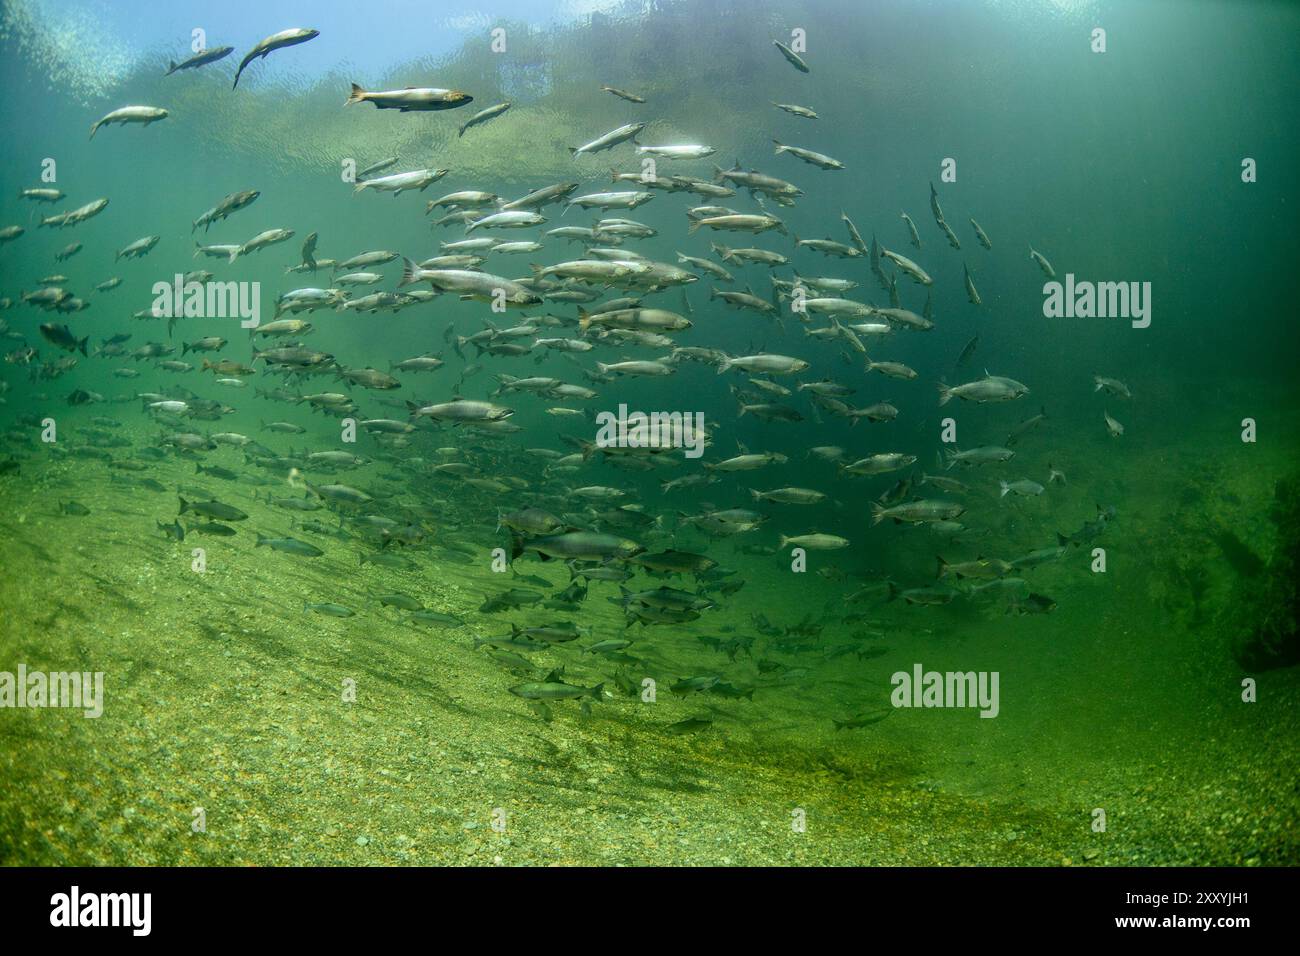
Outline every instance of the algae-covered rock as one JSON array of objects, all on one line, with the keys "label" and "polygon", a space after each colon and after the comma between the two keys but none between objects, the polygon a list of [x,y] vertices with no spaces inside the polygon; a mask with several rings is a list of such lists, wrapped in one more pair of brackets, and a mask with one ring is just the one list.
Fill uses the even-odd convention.
[{"label": "algae-covered rock", "polygon": [[1277,540],[1272,557],[1260,573],[1243,576],[1237,587],[1234,600],[1223,615],[1224,626],[1230,635],[1233,657],[1246,670],[1263,670],[1300,664],[1300,635],[1296,630],[1300,617],[1300,473],[1278,481],[1272,515],[1277,531]]}]

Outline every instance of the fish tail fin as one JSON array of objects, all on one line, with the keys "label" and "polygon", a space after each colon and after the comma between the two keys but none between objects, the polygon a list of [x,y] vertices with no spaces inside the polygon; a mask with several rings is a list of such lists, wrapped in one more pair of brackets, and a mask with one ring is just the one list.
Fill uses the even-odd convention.
[{"label": "fish tail fin", "polygon": [[402,277],[398,284],[399,288],[417,282],[418,266],[410,259],[403,256],[403,270]]},{"label": "fish tail fin", "polygon": [[350,83],[351,90],[349,95],[345,101],[344,106],[350,105],[364,100],[366,96],[366,91],[356,83]]},{"label": "fish tail fin", "polygon": [[1000,492],[1000,498],[1004,498],[1008,493],[1010,489],[1009,484],[1004,480],[999,480]]},{"label": "fish tail fin", "polygon": [[938,405],[943,406],[952,399],[952,389],[944,383],[939,383],[938,387],[940,396]]},{"label": "fish tail fin", "polygon": [[885,506],[879,502],[871,501],[872,525],[879,524],[884,518]]}]

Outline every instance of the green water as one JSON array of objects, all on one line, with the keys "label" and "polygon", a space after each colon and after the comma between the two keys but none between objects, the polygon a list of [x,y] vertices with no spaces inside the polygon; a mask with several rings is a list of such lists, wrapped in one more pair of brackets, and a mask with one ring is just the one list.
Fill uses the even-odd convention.
[{"label": "green water", "polygon": [[[11,864],[790,864],[1269,865],[1297,863],[1297,672],[1242,658],[1241,636],[1295,612],[1255,601],[1294,550],[1274,487],[1295,469],[1300,413],[1295,377],[1293,100],[1297,12],[1284,4],[748,4],[686,3],[624,8],[539,27],[508,21],[504,54],[477,35],[449,54],[356,70],[348,48],[399,28],[322,9],[319,38],[250,67],[233,93],[229,80],[250,43],[297,20],[276,9],[227,38],[236,53],[203,69],[161,77],[189,35],[167,45],[101,29],[96,5],[6,4],[1,45],[0,222],[26,231],[0,248],[5,354],[33,345],[39,359],[2,364],[0,487],[0,670],[104,672],[103,716],[67,709],[0,709],[0,861]],[[801,187],[795,206],[664,192],[630,213],[659,234],[624,244],[658,262],[710,254],[709,241],[783,252],[801,275],[853,278],[853,300],[890,305],[864,258],[828,259],[779,234],[686,233],[685,208],[710,202],[781,217],[794,236],[850,242],[839,214],[930,273],[934,330],[864,340],[872,358],[915,368],[911,382],[866,372],[854,348],[813,338],[783,302],[781,323],[710,299],[711,278],[646,296],[645,305],[688,313],[674,346],[796,355],[812,365],[783,386],[830,377],[855,389],[850,405],[895,404],[895,422],[849,424],[794,391],[795,424],[736,415],[747,375],[682,361],[671,376],[588,382],[596,363],[662,357],[669,349],[605,344],[573,355],[459,357],[446,338],[578,310],[562,302],[504,315],[449,295],[393,313],[314,312],[304,343],[355,369],[438,353],[448,364],[384,392],[347,387],[329,374],[286,384],[293,392],[348,391],[364,418],[406,418],[383,401],[446,402],[458,383],[465,398],[487,399],[498,375],[549,376],[598,391],[589,402],[507,392],[515,433],[421,425],[404,447],[342,442],[336,419],[256,395],[287,383],[261,365],[244,388],[93,350],[110,334],[131,333],[125,349],[225,336],[222,352],[166,358],[250,360],[247,335],[232,318],[145,319],[154,284],[195,268],[260,287],[264,323],[279,293],[329,283],[329,272],[287,274],[307,233],[319,233],[318,259],[391,249],[418,261],[464,235],[458,224],[431,228],[425,202],[467,188],[513,198],[551,183],[579,181],[577,195],[614,188],[609,169],[638,170],[631,145],[574,160],[566,149],[643,120],[642,143],[709,143],[712,158],[661,162],[659,172],[706,178],[737,161]],[[707,554],[744,585],[729,595],[689,576],[661,580],[637,571],[630,589],[705,587],[718,606],[683,624],[628,627],[617,583],[594,581],[579,608],[480,612],[484,599],[513,586],[563,591],[570,569],[526,555],[514,567],[550,588],[493,571],[499,512],[537,505],[586,528],[598,524],[571,488],[611,485],[658,520],[637,543]],[[597,454],[557,471],[537,449],[569,455],[595,424],[545,413],[552,406],[614,409],[704,412],[714,441],[703,457],[624,471]],[[962,449],[997,444],[1041,407],[1048,419],[1017,441],[1012,462],[942,472],[965,483],[966,539],[871,519],[871,504],[907,475],[936,474],[946,416]],[[297,515],[264,500],[302,494],[235,448],[142,457],[172,431],[243,433],[280,455],[347,449],[370,463],[304,476],[366,489],[374,503]],[[1023,615],[990,591],[924,607],[886,593],[935,585],[936,560],[1015,559],[1095,521],[1098,506],[1115,509],[1101,534],[1021,576],[1056,609]],[[1151,282],[1151,320],[1046,317],[1034,246],[1064,279]],[[890,707],[893,674],[925,671],[998,673],[999,709]],[[236,244],[274,227],[296,236],[233,263],[194,258],[189,223],[227,194],[250,188],[261,197],[193,240]],[[342,105],[350,80],[377,90],[429,84],[471,91],[472,106],[427,115]],[[543,231],[600,217],[552,205],[543,226],[497,234],[545,243],[536,254],[491,256],[482,268],[514,279],[582,252]],[[564,619],[591,635],[529,653],[534,670],[514,674],[473,640]],[[397,156],[392,172],[435,166],[450,171],[420,194],[354,194],[340,170]],[[176,517],[178,493],[193,501],[201,490],[248,513],[232,537],[159,532]],[[365,513],[420,525],[426,540],[399,552],[409,571],[369,563],[380,542],[354,520]],[[1026,383],[1031,393],[1010,403],[938,402],[936,382],[966,383],[987,371]],[[743,448],[785,454],[788,462],[669,492],[660,487]],[[867,479],[844,476],[809,448],[915,454],[916,466]],[[164,420],[143,410],[137,393],[179,390],[229,406],[218,421]],[[561,667],[567,684],[605,687],[600,699],[553,701],[544,716],[508,689]],[[758,530],[713,539],[680,519],[713,509],[753,507],[768,517]],[[89,337],[91,354],[55,377],[41,367],[66,355],[37,331],[51,320]],[[62,316],[20,301],[54,272],[91,308]],[[778,538],[818,531],[848,538],[846,549],[810,552],[799,571]],[[146,128],[89,125],[126,103],[164,106],[169,118]],[[375,600],[396,591],[465,624],[429,627]],[[792,486],[826,492],[821,505],[754,504],[749,491]],[[764,299],[792,267],[725,266]],[[56,231],[38,221],[103,196],[111,205],[90,221]],[[773,138],[843,160],[844,171],[824,171],[772,151]],[[677,679],[711,674],[753,696],[671,692]],[[305,539],[326,553],[313,559],[255,546],[257,534]],[[804,28],[810,74],[797,73],[772,46]],[[453,460],[514,487],[496,491],[429,468]],[[635,640],[622,663],[583,650],[625,633]],[[931,181],[962,249],[950,249],[928,206]],[[927,290],[899,274],[900,306],[921,313]],[[116,250],[155,233],[160,244],[143,259],[114,261]],[[508,113],[457,137],[472,113],[508,99]],[[998,481],[1041,482],[1042,496],[1000,498]],[[397,290],[401,260],[377,267],[384,281],[354,293]],[[1126,382],[1130,400],[1093,391],[1094,374]],[[40,185],[68,194],[51,206],[16,197]],[[617,678],[654,682],[653,701],[623,693]],[[307,613],[304,602],[348,605],[348,619]],[[850,730],[835,724],[886,708],[888,719]],[[771,101],[815,108],[816,121],[774,110]],[[967,302],[962,265],[969,266],[984,304]],[[196,463],[237,471],[234,482],[196,473]],[[270,420],[304,425],[302,436],[263,431]],[[643,106],[600,92],[604,83],[640,94]],[[346,536],[296,529],[297,518],[318,520]],[[93,458],[96,432],[126,440]],[[918,224],[923,249],[910,246],[902,211]],[[294,69],[311,50],[332,67]],[[69,405],[79,388],[105,401]],[[578,337],[571,324],[539,335]],[[981,249],[969,217],[993,240]]]}]

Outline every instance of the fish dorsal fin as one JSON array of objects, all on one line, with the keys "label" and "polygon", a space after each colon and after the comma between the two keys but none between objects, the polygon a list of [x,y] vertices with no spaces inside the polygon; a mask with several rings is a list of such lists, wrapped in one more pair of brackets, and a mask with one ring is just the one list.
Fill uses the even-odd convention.
[{"label": "fish dorsal fin", "polygon": [[563,668],[556,668],[548,673],[543,680],[544,683],[562,683],[563,672]]}]

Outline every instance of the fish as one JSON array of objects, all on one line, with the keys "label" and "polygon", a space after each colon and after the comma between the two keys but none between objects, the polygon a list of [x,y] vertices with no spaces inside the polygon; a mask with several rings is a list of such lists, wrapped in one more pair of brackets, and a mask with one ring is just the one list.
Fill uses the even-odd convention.
[{"label": "fish", "polygon": [[245,55],[238,68],[231,88],[235,89],[244,70],[254,59],[264,58],[272,52],[309,41],[319,36],[319,31],[311,28],[289,28],[267,37],[260,41]]},{"label": "fish", "polygon": [[206,232],[211,225],[226,218],[234,212],[251,205],[261,195],[259,190],[245,190],[229,194],[213,207],[198,217],[192,224],[192,232],[196,231],[199,225],[203,225]]},{"label": "fish", "polygon": [[19,194],[19,198],[31,199],[36,202],[54,203],[62,200],[67,195],[62,190],[51,187],[23,188]]},{"label": "fish", "polygon": [[238,532],[233,528],[216,521],[190,525],[184,533],[191,534],[195,534],[214,535],[222,537],[232,537],[236,536]]},{"label": "fish", "polygon": [[982,305],[982,300],[974,284],[968,267],[963,263],[965,286],[969,302],[973,305],[977,306]]},{"label": "fish", "polygon": [[1011,401],[1029,393],[1028,387],[1010,378],[989,375],[986,371],[985,378],[953,387],[940,383],[939,388],[940,397],[939,405],[943,406],[954,397],[974,403],[983,403]]},{"label": "fish", "polygon": [[240,521],[245,520],[249,517],[247,513],[236,507],[215,500],[191,502],[180,496],[179,501],[180,505],[178,514],[194,513],[223,521]]},{"label": "fish", "polygon": [[437,421],[469,422],[482,421],[490,422],[501,421],[513,415],[514,409],[487,402],[475,401],[457,398],[449,402],[420,407],[416,402],[407,402],[407,406],[412,418],[427,417]]},{"label": "fish", "polygon": [[535,190],[518,199],[503,204],[500,208],[504,211],[515,209],[541,209],[548,205],[562,201],[579,187],[579,182],[563,182]]},{"label": "fish", "polygon": [[[525,228],[535,226],[547,222],[544,217],[537,213],[525,210],[508,210],[487,214],[468,223],[466,231],[467,234],[478,228]],[[495,246],[493,251],[500,251],[500,246]]]},{"label": "fish", "polygon": [[311,611],[318,614],[339,618],[347,618],[355,616],[356,612],[347,606],[335,603],[310,603],[304,602],[303,608],[304,612]]},{"label": "fish", "polygon": [[811,550],[838,550],[848,547],[851,543],[848,539],[835,535],[823,533],[811,533],[792,537],[781,535],[779,537],[778,549],[782,550],[791,546]]},{"label": "fish", "polygon": [[700,732],[710,729],[715,721],[708,717],[689,717],[663,727],[663,732],[673,736],[682,736]]},{"label": "fish", "polygon": [[409,87],[397,90],[381,91],[367,91],[353,81],[350,93],[345,101],[344,106],[365,102],[371,103],[379,109],[396,109],[401,112],[416,111],[439,111],[461,107],[472,101],[473,97],[463,91],[428,87]]},{"label": "fish", "polygon": [[777,40],[773,40],[773,44],[790,64],[796,69],[805,74],[810,73],[810,68],[804,60],[787,45]]},{"label": "fish", "polygon": [[378,191],[392,192],[395,197],[407,190],[423,191],[429,185],[446,175],[447,169],[426,168],[357,181],[353,187],[353,194],[358,194],[367,189]]},{"label": "fish", "polygon": [[999,480],[1000,497],[1005,497],[1009,492],[1019,496],[1037,496],[1043,494],[1045,490],[1044,486],[1029,479],[1020,479],[1010,482],[1003,480]]},{"label": "fish", "polygon": [[846,167],[842,162],[824,154],[803,148],[784,144],[777,140],[773,139],[776,155],[787,153],[809,164],[825,170],[841,170]]},{"label": "fish", "polygon": [[509,110],[512,104],[508,102],[503,102],[480,111],[464,123],[458,130],[458,138],[463,136],[466,130],[486,123]]},{"label": "fish", "polygon": [[265,537],[259,533],[256,537],[255,547],[268,546],[274,550],[286,553],[309,557],[317,557],[322,556],[324,552],[310,544],[291,537]]},{"label": "fish", "polygon": [[105,125],[115,124],[124,125],[131,123],[145,126],[163,120],[170,115],[166,109],[148,106],[126,106],[109,112],[93,124],[90,130],[89,139],[93,139],[99,128]]},{"label": "fish", "polygon": [[910,259],[897,253],[882,247],[880,251],[880,255],[894,263],[902,271],[920,285],[929,286],[933,284],[933,279],[918,265]]},{"label": "fish", "polygon": [[69,352],[80,351],[83,356],[87,355],[86,347],[89,341],[89,335],[78,339],[71,331],[68,326],[54,323],[44,323],[39,326],[39,330],[43,338],[59,348]]},{"label": "fish", "polygon": [[842,720],[832,718],[832,724],[836,730],[859,729],[881,722],[894,712],[893,708],[881,708],[873,710],[866,711]]},{"label": "fish", "polygon": [[239,256],[255,252],[274,244],[288,240],[294,235],[294,231],[289,229],[278,228],[263,231],[251,239],[235,248],[229,255],[229,260],[232,264]]},{"label": "fish", "polygon": [[534,551],[543,562],[555,559],[608,561],[612,559],[626,559],[642,553],[645,549],[637,543],[628,539],[598,532],[578,531],[566,531],[560,533],[526,538],[518,532],[512,533],[511,559],[519,558],[526,551]]},{"label": "fish", "polygon": [[602,85],[600,89],[626,101],[639,104],[643,104],[646,102],[645,98],[627,91],[606,85]]},{"label": "fish", "polygon": [[570,155],[575,158],[584,154],[591,154],[610,149],[617,145],[630,140],[635,142],[635,137],[641,133],[646,127],[646,123],[631,123],[617,128],[579,147],[569,147]]},{"label": "fish", "polygon": [[960,241],[949,225],[944,220],[939,223],[951,247],[960,251],[961,246]]},{"label": "fish", "polygon": [[136,240],[117,252],[115,256],[115,261],[121,258],[138,258],[142,257],[152,250],[160,240],[161,236],[155,235]]},{"label": "fish", "polygon": [[500,299],[505,305],[520,308],[541,304],[544,299],[521,282],[473,270],[445,269],[422,269],[409,259],[404,258],[403,274],[398,284],[399,288],[427,280],[435,290],[460,294],[464,298],[470,298],[491,303]]},{"label": "fish", "polygon": [[910,466],[916,462],[916,456],[902,453],[893,452],[889,453],[878,453],[865,457],[847,465],[840,464],[839,468],[843,473],[853,475],[877,475],[899,470]]},{"label": "fish", "polygon": [[650,155],[670,159],[699,159],[708,157],[716,153],[716,149],[710,146],[694,144],[651,146],[636,145],[636,151],[637,155]]},{"label": "fish", "polygon": [[967,365],[977,349],[979,342],[979,334],[977,333],[963,348],[955,364],[959,368]]},{"label": "fish", "polygon": [[1013,569],[1031,569],[1042,564],[1058,560],[1065,555],[1070,540],[1058,534],[1058,545],[1034,550],[1010,562]]},{"label": "fish", "polygon": [[1015,456],[1016,452],[1008,448],[996,446],[981,446],[963,451],[955,448],[946,450],[947,463],[946,467],[951,468],[954,464],[977,465],[992,463],[1003,463],[1009,461]]},{"label": "fish", "polygon": [[1056,600],[1041,594],[1031,593],[1022,600],[1013,600],[1006,613],[1015,613],[1020,615],[1031,614],[1044,614],[1052,612],[1057,608]]},{"label": "fish", "polygon": [[806,370],[810,364],[805,360],[789,356],[774,354],[756,354],[747,356],[726,356],[718,366],[717,374],[721,375],[734,368],[749,372],[760,372],[772,375],[784,375],[793,374]]},{"label": "fish", "polygon": [[945,225],[945,220],[938,198],[937,192],[932,182],[929,183],[930,195],[930,208],[937,225]]},{"label": "fish", "polygon": [[893,582],[888,582],[887,600],[892,601],[901,596],[907,604],[926,606],[942,606],[950,603],[962,593],[953,588],[941,585],[915,588],[903,590],[897,587]]},{"label": "fish", "polygon": [[226,57],[235,49],[231,46],[221,46],[217,47],[201,50],[181,62],[169,61],[168,68],[163,76],[169,76],[176,72],[185,70],[194,69],[216,62]]},{"label": "fish", "polygon": [[40,226],[64,227],[78,224],[100,214],[109,204],[109,198],[101,198],[92,201],[74,210],[53,216],[42,218]]},{"label": "fish", "polygon": [[878,524],[887,519],[892,520],[896,523],[921,523],[952,520],[962,515],[966,510],[964,506],[958,503],[939,499],[918,499],[888,507],[878,502],[871,502],[872,525]]},{"label": "fish", "polygon": [[1094,392],[1099,391],[1104,391],[1111,395],[1128,399],[1132,398],[1131,392],[1127,385],[1120,381],[1115,379],[1094,375]]},{"label": "fish", "polygon": [[900,214],[902,219],[908,227],[910,236],[910,242],[916,249],[920,250],[923,248],[919,233],[915,224],[908,214],[905,211]]},{"label": "fish", "polygon": [[1055,280],[1056,274],[1050,262],[1030,245],[1029,248],[1029,258],[1038,264],[1043,273],[1049,280]]},{"label": "fish", "polygon": [[818,119],[818,114],[812,109],[794,104],[784,104],[773,102],[772,106],[783,111],[799,117],[810,119]]},{"label": "fish", "polygon": [[524,699],[539,701],[576,699],[583,697],[589,697],[596,700],[602,700],[604,693],[604,682],[599,683],[591,687],[585,687],[563,683],[559,671],[552,671],[542,681],[522,683],[508,688],[509,692]]},{"label": "fish", "polygon": [[1008,446],[1014,445],[1023,436],[1036,428],[1048,418],[1045,408],[1041,408],[1038,414],[1015,425],[1004,443]]}]

